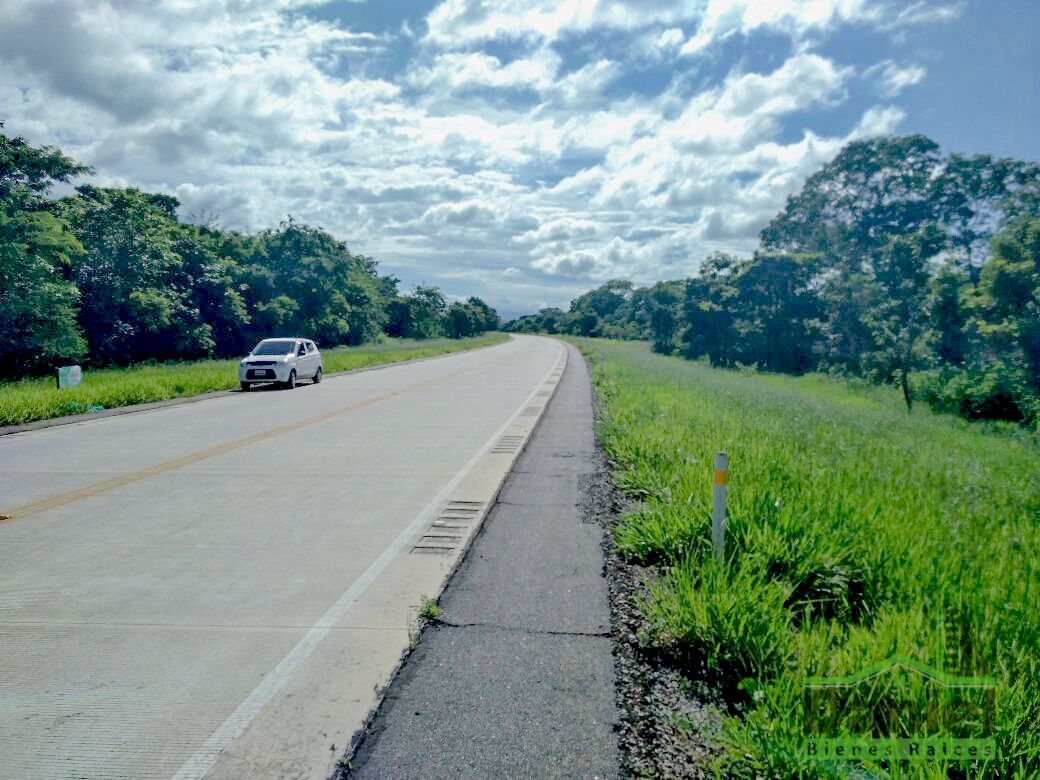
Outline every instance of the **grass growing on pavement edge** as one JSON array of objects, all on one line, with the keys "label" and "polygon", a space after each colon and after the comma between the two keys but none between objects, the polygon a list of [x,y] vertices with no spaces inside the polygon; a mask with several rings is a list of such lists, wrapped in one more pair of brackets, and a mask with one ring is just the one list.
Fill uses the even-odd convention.
[{"label": "grass growing on pavement edge", "polygon": [[[85,370],[82,385],[58,391],[52,378],[36,378],[0,384],[0,426],[14,425],[86,412],[97,406],[113,408],[194,395],[214,391],[238,388],[238,359],[139,365],[127,368]],[[422,341],[392,339],[382,343],[352,348],[342,347],[322,351],[326,375],[334,372],[433,356],[500,343],[509,339],[506,334],[497,333],[466,339],[434,339]]]},{"label": "grass growing on pavement edge", "polygon": [[[898,396],[882,388],[858,391],[819,375],[797,378],[715,370],[699,363],[655,355],[643,344],[574,340],[592,362],[594,381],[604,408],[599,433],[619,488],[638,501],[615,532],[620,553],[657,571],[644,609],[651,627],[644,641],[668,654],[692,678],[709,679],[735,705],[724,726],[727,752],[717,770],[732,777],[847,777],[854,768],[843,760],[814,763],[800,754],[804,738],[803,685],[809,676],[851,675],[896,653],[960,675],[988,675],[998,678],[993,735],[997,741],[997,761],[972,767],[925,760],[895,766],[863,761],[864,776],[950,776],[1033,777],[1040,774],[1040,590],[1040,447],[1027,437],[918,410],[908,416]],[[716,565],[710,551],[711,459],[717,449],[730,453],[728,564]],[[923,713],[928,704],[922,689],[918,703]]]},{"label": "grass growing on pavement edge", "polygon": [[425,594],[420,597],[420,605],[418,611],[418,617],[422,620],[428,621],[437,619],[441,616],[442,611],[436,599],[428,597]]}]

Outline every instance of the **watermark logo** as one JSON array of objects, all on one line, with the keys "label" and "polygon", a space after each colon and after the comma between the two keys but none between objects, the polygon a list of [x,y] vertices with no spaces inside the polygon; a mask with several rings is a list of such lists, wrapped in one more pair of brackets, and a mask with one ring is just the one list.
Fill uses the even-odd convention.
[{"label": "watermark logo", "polygon": [[847,677],[815,677],[807,679],[803,693],[806,738],[801,748],[806,758],[824,761],[978,761],[996,758],[996,745],[992,730],[997,682],[994,678],[953,675],[902,655],[897,654]]}]

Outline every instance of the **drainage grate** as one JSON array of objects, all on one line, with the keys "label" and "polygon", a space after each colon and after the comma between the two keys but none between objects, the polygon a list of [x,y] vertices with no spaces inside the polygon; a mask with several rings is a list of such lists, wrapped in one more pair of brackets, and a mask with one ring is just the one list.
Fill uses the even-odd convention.
[{"label": "drainage grate", "polygon": [[512,454],[518,451],[524,440],[524,436],[514,435],[508,435],[501,438],[491,451],[491,453],[498,454]]},{"label": "drainage grate", "polygon": [[468,524],[479,517],[485,505],[484,502],[466,501],[451,501],[441,511],[411,550],[412,553],[446,555],[456,550],[470,528]]},{"label": "drainage grate", "polygon": [[446,520],[442,520],[440,519],[433,521],[432,526],[433,528],[449,530],[463,530],[469,527],[459,522],[458,523],[459,518],[453,518]]},{"label": "drainage grate", "polygon": [[541,412],[541,407],[535,407],[531,406],[524,410],[521,414],[521,416],[536,416]]},{"label": "drainage grate", "polygon": [[539,391],[536,395],[536,396],[541,397],[546,397],[550,396],[552,391],[550,390],[542,390],[544,391]]},{"label": "drainage grate", "polygon": [[484,502],[452,501],[447,504],[444,510],[446,512],[459,512],[477,514],[484,506]]}]

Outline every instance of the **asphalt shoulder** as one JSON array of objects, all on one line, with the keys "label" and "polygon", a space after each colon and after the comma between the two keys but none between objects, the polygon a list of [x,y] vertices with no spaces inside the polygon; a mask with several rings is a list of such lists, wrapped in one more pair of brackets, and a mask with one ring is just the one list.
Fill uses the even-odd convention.
[{"label": "asphalt shoulder", "polygon": [[349,777],[616,777],[620,774],[609,592],[604,574],[603,525],[589,521],[582,509],[583,495],[598,469],[591,390],[586,365],[579,352],[571,346],[567,368],[546,411],[504,483],[496,503],[440,600],[442,611],[396,675],[342,775]]}]

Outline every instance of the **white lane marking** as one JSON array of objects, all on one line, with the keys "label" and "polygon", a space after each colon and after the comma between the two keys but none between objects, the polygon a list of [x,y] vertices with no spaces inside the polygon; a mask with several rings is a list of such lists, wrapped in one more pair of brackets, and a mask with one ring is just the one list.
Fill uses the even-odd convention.
[{"label": "white lane marking", "polygon": [[[369,567],[347,590],[211,736],[193,756],[189,758],[174,776],[173,780],[197,780],[206,774],[220,755],[248,726],[294,672],[309,656],[326,636],[407,544],[420,528],[425,525],[467,474],[498,441],[529,405],[543,384],[556,369],[556,362],[527,398],[508,419]],[[566,353],[561,346],[557,361]]]}]

